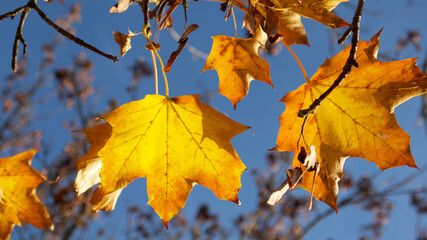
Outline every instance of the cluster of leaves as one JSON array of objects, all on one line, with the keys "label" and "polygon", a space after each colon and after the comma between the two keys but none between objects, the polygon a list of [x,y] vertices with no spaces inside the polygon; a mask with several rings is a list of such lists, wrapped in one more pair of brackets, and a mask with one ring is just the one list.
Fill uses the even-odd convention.
[{"label": "cluster of leaves", "polygon": [[[224,36],[214,36],[212,49],[202,71],[216,69],[219,77],[219,92],[230,100],[234,107],[248,94],[251,80],[260,80],[272,86],[269,64],[258,53],[259,48],[268,42],[288,46],[294,44],[309,44],[300,17],[311,18],[331,28],[350,26],[346,34],[353,33],[352,45],[324,63],[315,74],[296,90],[287,94],[282,100],[287,106],[280,118],[281,127],[278,134],[276,150],[294,152],[293,171],[298,172],[296,181],[291,175],[283,185],[289,188],[302,187],[337,211],[338,182],[342,179],[344,162],[349,157],[360,157],[375,163],[382,170],[393,167],[406,165],[417,167],[409,149],[409,136],[399,126],[394,114],[395,107],[411,98],[427,91],[427,76],[415,65],[415,59],[386,62],[377,60],[380,32],[369,41],[358,41],[359,21],[364,1],[360,2],[351,25],[331,12],[342,0],[249,1],[248,5],[232,0],[221,4],[227,19],[235,6],[245,13],[244,24],[253,37],[246,39]],[[90,144],[88,152],[75,163],[78,173],[75,183],[75,189],[79,195],[98,185],[91,198],[92,210],[113,210],[121,192],[134,178],[147,177],[147,190],[150,204],[167,227],[169,222],[185,204],[187,198],[194,185],[200,184],[212,190],[218,198],[240,203],[237,196],[241,186],[240,179],[245,167],[230,142],[233,137],[249,128],[232,120],[201,101],[197,94],[169,98],[165,67],[158,56],[164,74],[166,95],[148,95],[141,100],[127,103],[100,117],[104,123],[80,130]],[[0,159],[0,210],[5,217],[1,219],[0,226],[1,238],[8,238],[14,224],[25,222],[40,228],[53,227],[46,210],[36,198],[35,189],[40,182],[46,180],[44,176],[28,166],[37,150],[32,150],[11,157]],[[76,98],[79,104],[92,94],[88,73],[91,68],[91,62],[76,58],[75,69],[59,69],[56,73],[59,96],[71,109]],[[187,1],[160,1],[154,9],[150,11],[148,1],[121,0],[109,11],[115,13],[123,12],[134,2],[141,6],[144,16],[143,34],[148,43],[147,49],[156,56],[159,44],[151,42],[149,20],[155,17],[160,29],[172,26],[172,13],[181,3],[187,12]],[[35,9],[43,20],[67,37],[98,53],[81,40],[47,19],[35,2],[30,0],[26,6],[0,16],[0,20],[21,13],[23,17],[15,41],[26,46],[22,33],[23,22],[29,11]],[[122,57],[130,48],[131,38],[139,34],[129,31],[128,35],[113,32],[115,40],[120,46]],[[178,42],[178,50],[172,54],[167,67],[169,69],[187,42],[189,34],[198,27],[191,25]],[[206,208],[200,211],[200,217],[204,221],[214,221]],[[15,176],[28,176],[25,170],[38,180],[17,180]],[[24,213],[36,203],[37,214],[28,216]],[[414,195],[414,205],[422,207],[423,203]],[[308,156],[298,159],[304,148],[308,150]],[[25,167],[9,166],[15,162],[25,163]],[[373,208],[384,202],[380,200],[365,208]],[[386,213],[378,217],[384,217],[391,206],[381,205]],[[18,191],[25,199],[13,200]],[[146,70],[136,74],[135,78],[150,73]],[[72,82],[78,73],[80,82]],[[169,8],[163,17],[163,11],[167,4]],[[24,185],[16,186],[20,181],[28,182]],[[12,108],[6,104],[4,110]],[[243,234],[256,234],[250,231]],[[296,210],[296,206],[288,208]]]}]

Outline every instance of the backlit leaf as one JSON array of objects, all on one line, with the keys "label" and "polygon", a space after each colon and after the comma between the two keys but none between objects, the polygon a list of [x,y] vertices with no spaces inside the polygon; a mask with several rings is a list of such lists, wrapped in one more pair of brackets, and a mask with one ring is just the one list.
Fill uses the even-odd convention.
[{"label": "backlit leaf", "polygon": [[[410,136],[398,125],[394,112],[395,107],[413,97],[426,92],[427,88],[426,75],[415,65],[415,59],[387,62],[380,61],[376,58],[379,45],[379,33],[368,42],[360,41],[356,60],[359,64],[331,94],[325,99],[314,114],[310,115],[305,126],[304,133],[307,144],[315,146],[321,168],[315,183],[314,196],[328,204],[336,210],[336,204],[338,192],[338,181],[343,177],[343,166],[347,157],[359,157],[375,163],[382,170],[393,167],[404,166],[416,167],[415,163],[410,151]],[[350,46],[332,58],[327,60],[312,77],[309,83],[301,85],[298,89],[287,94],[282,100],[286,105],[286,109],[280,118],[281,127],[278,134],[276,151],[292,151],[298,154],[297,141],[300,136],[303,119],[296,116],[301,109],[306,109],[313,101],[329,88],[340,73],[349,55]],[[313,184],[314,172],[308,173],[303,177],[303,183],[299,185],[310,192]],[[305,168],[295,156],[293,167]]]},{"label": "backlit leaf", "polygon": [[8,239],[15,224],[21,226],[21,223],[28,223],[37,228],[49,228],[53,230],[53,225],[46,208],[36,195],[36,188],[41,182],[46,181],[46,177],[36,170],[31,167],[31,160],[38,150],[31,150],[6,158],[0,158],[0,233],[0,239]]},{"label": "backlit leaf", "polygon": [[205,65],[202,71],[214,69],[218,72],[219,78],[219,93],[227,97],[232,103],[234,107],[240,101],[248,94],[251,81],[255,79],[266,83],[274,87],[270,77],[270,68],[268,62],[258,55],[258,49],[263,41],[258,38],[254,38],[244,39],[225,36],[220,35],[213,37],[213,43],[212,48]]},{"label": "backlit leaf", "polygon": [[[232,137],[244,131],[249,128],[232,120],[200,101],[197,95],[180,96],[171,99],[158,95],[148,95],[144,99],[128,103],[101,117],[111,126],[111,137],[103,144],[106,139],[105,135],[92,141],[94,151],[101,147],[95,159],[98,155],[102,162],[100,187],[96,191],[92,200],[97,201],[98,205],[103,205],[103,198],[108,194],[118,194],[114,192],[124,188],[136,178],[147,177],[147,191],[150,204],[167,226],[168,221],[177,214],[180,209],[184,207],[187,197],[195,184],[203,185],[213,191],[219,199],[223,199],[239,203],[237,194],[241,186],[240,179],[242,172],[246,169],[230,143]],[[82,130],[89,141],[94,133],[102,127],[99,125],[91,130]]]}]

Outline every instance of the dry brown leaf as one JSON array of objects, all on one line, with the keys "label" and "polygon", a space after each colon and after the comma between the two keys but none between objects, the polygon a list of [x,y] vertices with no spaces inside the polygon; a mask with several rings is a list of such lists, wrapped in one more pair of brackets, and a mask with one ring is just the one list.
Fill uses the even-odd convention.
[{"label": "dry brown leaf", "polygon": [[199,27],[197,26],[199,25],[193,24],[186,29],[178,41],[179,45],[177,50],[173,52],[168,60],[167,64],[164,68],[165,73],[166,72],[169,72],[171,69],[172,65],[181,52],[185,46],[188,40],[188,35]]},{"label": "dry brown leaf", "polygon": [[136,35],[141,34],[139,33],[134,33],[129,30],[128,29],[129,34],[127,35],[124,34],[118,31],[116,34],[113,30],[114,40],[117,41],[115,42],[119,44],[120,48],[121,57],[123,57],[126,53],[127,51],[131,49],[131,39]]},{"label": "dry brown leaf", "polygon": [[109,10],[109,13],[120,13],[126,11],[130,5],[135,1],[133,0],[121,0]]}]

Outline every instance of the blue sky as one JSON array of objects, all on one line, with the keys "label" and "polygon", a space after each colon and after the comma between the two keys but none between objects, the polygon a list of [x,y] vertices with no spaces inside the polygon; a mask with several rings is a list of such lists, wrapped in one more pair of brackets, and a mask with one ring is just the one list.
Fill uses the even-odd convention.
[{"label": "blue sky", "polygon": [[[277,57],[264,56],[270,62],[271,74],[275,89],[264,83],[257,81],[252,81],[249,95],[242,100],[234,111],[231,103],[224,96],[216,95],[210,102],[212,106],[232,119],[254,128],[235,137],[232,144],[249,170],[266,168],[265,160],[266,150],[274,147],[279,127],[278,118],[285,108],[284,104],[278,102],[285,94],[296,88],[305,81],[295,61],[287,49],[283,48]],[[401,54],[400,58],[417,57],[419,66],[425,61],[427,42],[424,37],[427,36],[427,13],[427,2],[423,0],[412,0],[412,6],[407,6],[409,1],[395,0],[372,0],[366,2],[361,24],[361,40],[368,40],[382,28],[380,52],[392,52],[398,40],[405,35],[408,30],[419,30],[422,37],[422,51],[418,52],[411,46]],[[119,55],[119,48],[114,41],[112,31],[127,32],[127,28],[134,32],[140,32],[142,19],[139,7],[134,4],[126,12],[119,14],[109,14],[108,9],[116,3],[112,0],[108,1],[83,0],[81,1],[66,1],[65,7],[56,1],[50,5],[40,1],[39,5],[52,19],[65,14],[72,3],[81,3],[83,21],[75,25],[78,36],[102,50],[113,55]],[[141,34],[132,39],[132,49],[119,62],[115,63],[89,51],[85,51],[95,64],[93,74],[96,78],[93,84],[97,90],[91,99],[91,105],[95,112],[105,110],[109,97],[115,96],[122,105],[130,100],[124,89],[130,84],[131,75],[128,68],[136,58],[144,57],[150,64],[150,53],[144,49],[145,40]],[[224,13],[220,12],[218,2],[189,2],[188,25],[195,23],[199,25],[199,29],[190,34],[188,43],[208,55],[212,42],[211,36],[220,35],[234,36],[234,26],[231,18],[224,23]],[[170,96],[201,93],[198,83],[202,82],[206,89],[217,91],[218,79],[216,71],[211,70],[201,73],[205,60],[196,57],[184,49],[168,74]],[[242,202],[241,206],[218,200],[212,192],[198,185],[192,192],[183,211],[186,216],[194,216],[197,206],[205,202],[226,222],[231,222],[238,215],[252,210],[256,207],[257,195],[253,179],[247,171],[242,177],[243,186],[239,195]],[[361,224],[371,221],[371,215],[361,211],[359,207],[347,207],[322,222],[307,235],[307,239],[358,239]],[[303,19],[311,46],[292,46],[302,62],[309,76],[313,75],[326,58],[330,58],[343,48],[334,43],[335,52],[330,51],[328,42],[330,31],[340,33],[345,30],[332,30],[310,19]],[[425,127],[415,125],[420,112],[421,98],[417,97],[396,108],[396,115],[401,127],[411,135],[411,149],[418,166],[422,166],[427,161],[426,134]],[[29,72],[28,78],[35,78],[41,53],[40,47],[42,43],[56,36],[56,32],[42,21],[35,12],[30,12],[24,28],[24,35],[28,44]],[[390,220],[384,231],[384,239],[405,239],[412,238],[415,227],[414,209],[409,208],[409,197],[391,197],[395,202],[395,207]],[[115,211],[107,219],[100,215],[94,225],[106,223],[111,224],[124,216],[125,208],[130,204],[137,204],[148,209],[144,179],[134,181],[125,189],[120,198]],[[60,151],[70,137],[70,133],[61,128],[61,121],[75,118],[74,113],[60,108],[55,115],[33,127],[43,129],[45,141],[57,144],[56,151]],[[2,35],[0,42],[0,78],[4,79],[10,72],[11,49],[18,19],[13,20],[5,19],[0,24]],[[85,50],[70,41],[63,41],[57,53],[57,66],[69,66],[74,56]],[[348,168],[356,176],[381,171],[373,164],[361,159],[348,159],[345,164],[344,173]],[[160,55],[165,63],[177,46],[176,42],[165,29],[158,34],[161,45]],[[402,167],[387,170],[376,180],[379,185],[387,186],[391,179],[397,179],[408,174],[413,174],[418,170]],[[146,94],[154,94],[154,80],[143,80],[138,93],[139,98],[143,98]],[[353,15],[353,9],[342,3],[336,10],[337,15],[350,22]],[[0,7],[0,13],[4,13],[24,4],[27,1],[7,1]],[[179,6],[173,16],[175,29],[182,32],[183,12]],[[422,176],[412,184],[411,188],[426,183],[427,176]],[[236,10],[237,25],[241,26],[244,15]],[[328,208],[325,203],[317,202],[317,211],[323,211]],[[53,109],[41,109],[35,115],[39,117]],[[51,75],[51,89],[44,89],[47,94],[55,89]],[[238,36],[244,36],[245,30],[238,27]],[[165,93],[161,79],[160,84],[160,93]],[[124,220],[118,231],[126,228]],[[350,0],[353,7],[358,1]],[[339,199],[346,194],[341,192]],[[299,194],[296,190],[291,194]]]}]

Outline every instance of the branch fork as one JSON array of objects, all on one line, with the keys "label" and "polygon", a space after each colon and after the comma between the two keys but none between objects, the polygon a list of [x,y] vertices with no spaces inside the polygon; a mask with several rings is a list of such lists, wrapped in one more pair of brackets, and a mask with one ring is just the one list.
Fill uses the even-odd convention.
[{"label": "branch fork", "polygon": [[69,32],[59,26],[46,16],[46,14],[39,8],[37,4],[37,0],[29,0],[26,5],[20,7],[12,11],[6,13],[0,16],[0,21],[4,19],[10,17],[12,20],[17,14],[22,13],[19,24],[16,31],[12,52],[12,58],[11,67],[14,72],[17,70],[17,60],[18,56],[19,42],[23,43],[23,55],[26,55],[27,44],[22,33],[26,18],[31,10],[35,10],[43,20],[57,31],[64,36],[77,44],[98,54],[116,62],[118,61],[118,57],[106,53],[87,43],[83,40],[75,36]]}]

